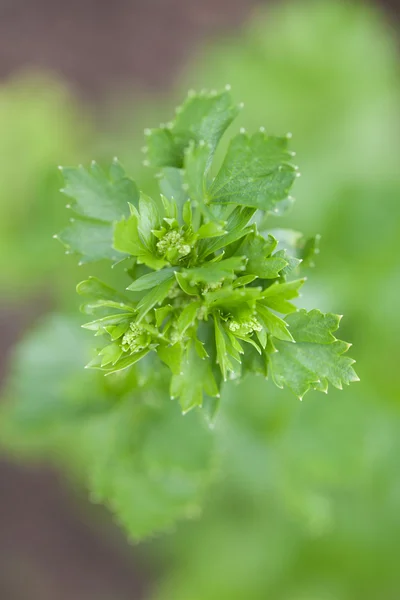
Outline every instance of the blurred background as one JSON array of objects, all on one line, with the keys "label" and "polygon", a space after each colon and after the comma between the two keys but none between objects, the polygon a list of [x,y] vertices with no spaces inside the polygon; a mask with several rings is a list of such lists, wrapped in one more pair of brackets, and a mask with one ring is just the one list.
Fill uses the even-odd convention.
[{"label": "blurred background", "polygon": [[278,2],[240,0],[92,0],[0,0],[0,376],[7,396],[23,392],[9,377],[15,347],[46,312],[76,312],[75,283],[93,269],[79,269],[52,237],[66,222],[65,202],[59,193],[58,164],[86,163],[93,158],[107,162],[116,154],[139,184],[154,185],[140,165],[144,128],[168,119],[189,88],[221,88],[228,82],[237,101],[246,103],[238,125],[279,134],[291,131],[302,175],[295,188],[296,203],[290,214],[270,225],[322,234],[321,253],[309,279],[303,303],[345,315],[341,335],[352,342],[361,383],[341,393],[332,390],[328,397],[311,394],[302,402],[254,378],[225,390],[225,407],[220,416],[223,479],[211,489],[201,520],[181,523],[174,532],[136,547],[129,546],[106,512],[87,503],[86,493],[43,460],[30,465],[32,450],[52,453],[50,441],[11,427],[3,439],[0,460],[0,599],[5,600],[388,600],[400,599],[400,384],[398,364],[400,269],[400,98],[398,26],[400,3],[326,0]]}]

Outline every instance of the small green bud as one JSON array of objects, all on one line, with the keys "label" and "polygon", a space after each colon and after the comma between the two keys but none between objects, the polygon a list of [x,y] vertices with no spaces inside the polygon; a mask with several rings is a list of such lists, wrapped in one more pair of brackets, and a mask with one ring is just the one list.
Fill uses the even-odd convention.
[{"label": "small green bud", "polygon": [[122,339],[122,348],[124,352],[129,352],[133,353],[138,352],[144,349],[149,345],[151,341],[151,337],[149,333],[145,331],[143,327],[133,322],[132,322],[128,331],[124,335]]}]

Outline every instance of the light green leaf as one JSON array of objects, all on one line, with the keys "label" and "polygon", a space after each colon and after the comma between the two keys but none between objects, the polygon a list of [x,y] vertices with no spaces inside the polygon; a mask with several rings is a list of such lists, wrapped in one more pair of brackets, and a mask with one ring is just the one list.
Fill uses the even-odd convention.
[{"label": "light green leaf", "polygon": [[140,291],[152,288],[159,285],[168,279],[173,278],[174,274],[174,268],[168,268],[146,274],[136,280],[128,286],[127,290],[134,291]]},{"label": "light green leaf", "polygon": [[90,168],[86,169],[82,166],[77,168],[65,167],[61,168],[65,183],[62,192],[73,200],[72,209],[79,214],[86,217],[108,222],[119,220],[124,216],[128,216],[129,212],[128,202],[137,205],[138,197],[138,191],[134,182],[126,176],[120,164],[118,169],[111,168],[108,175],[93,161]]},{"label": "light green leaf", "polygon": [[83,328],[95,331],[102,331],[106,327],[132,321],[132,313],[121,313],[119,314],[109,315],[82,325]]},{"label": "light green leaf", "polygon": [[270,372],[275,383],[280,387],[288,386],[300,399],[311,388],[325,389],[328,382],[339,389],[352,382],[359,380],[352,366],[354,360],[343,355],[349,349],[349,344],[336,339],[332,334],[338,327],[340,318],[336,315],[324,314],[317,310],[309,311],[301,310],[286,318],[296,344],[275,339],[271,342],[276,351],[271,353],[269,358]]},{"label": "light green leaf", "polygon": [[135,307],[131,303],[129,299],[123,294],[107,285],[95,277],[89,277],[89,279],[83,281],[78,284],[76,289],[78,294],[85,296],[89,299],[81,308],[85,313],[91,313],[98,308],[106,307],[117,308],[120,310],[128,310],[135,311]]},{"label": "light green leaf", "polygon": [[203,266],[196,268],[184,270],[180,274],[183,279],[186,279],[192,282],[216,283],[226,278],[233,279],[235,272],[244,270],[246,262],[246,258],[242,256],[238,257],[232,257],[216,263],[205,263]]},{"label": "light green leaf", "polygon": [[213,375],[210,363],[205,357],[201,358],[196,350],[193,340],[191,340],[188,345],[186,350],[183,355],[179,374],[172,377],[171,384],[171,396],[179,399],[183,414],[198,406],[202,406],[204,392],[210,396],[219,396],[219,390]]},{"label": "light green leaf", "polygon": [[148,354],[151,350],[151,348],[147,348],[143,350],[126,356],[122,356],[111,368],[106,367],[101,369],[105,371],[105,375],[109,375],[118,372],[122,371],[134,365]]},{"label": "light green leaf", "polygon": [[259,319],[261,322],[271,335],[279,339],[292,342],[294,341],[290,331],[288,330],[287,323],[283,320],[273,313],[267,308],[258,303],[257,306],[257,312]]},{"label": "light green leaf", "polygon": [[179,208],[182,208],[187,200],[187,191],[183,187],[184,182],[183,179],[183,170],[171,167],[163,167],[160,180],[160,189],[164,196],[171,200],[174,200]]},{"label": "light green leaf", "polygon": [[222,235],[228,234],[223,225],[215,221],[210,221],[205,223],[201,226],[197,232],[198,239],[218,237]]},{"label": "light green leaf", "polygon": [[305,282],[304,278],[289,282],[281,283],[274,283],[262,292],[259,299],[262,304],[267,306],[272,309],[283,314],[288,314],[296,311],[296,307],[290,300],[299,297],[299,290]]},{"label": "light green leaf", "polygon": [[244,134],[240,134],[231,141],[227,154],[219,172],[210,187],[207,194],[210,201],[216,203],[232,203],[254,207],[266,211],[272,210],[277,203],[286,198],[295,178],[295,169],[290,163],[291,157],[287,149],[287,138],[269,137],[260,132],[250,137]]},{"label": "light green leaf", "polygon": [[238,109],[232,102],[231,96],[228,92],[216,93],[205,93],[191,94],[182,106],[177,109],[177,116],[171,124],[156,129],[150,130],[147,139],[149,161],[152,166],[182,168],[184,159],[184,151],[192,141],[197,145],[202,141],[210,146],[208,160],[210,162],[219,141],[225,131],[237,114]]},{"label": "light green leaf", "polygon": [[168,275],[170,276],[166,279],[160,284],[154,288],[139,301],[137,305],[138,314],[137,317],[137,321],[140,322],[143,318],[155,305],[160,303],[167,297],[168,293],[175,281],[174,271]]},{"label": "light green leaf", "polygon": [[194,324],[196,319],[197,313],[201,305],[201,302],[192,302],[183,308],[181,312],[177,321],[177,328],[180,335],[182,336],[190,326]]},{"label": "light green leaf", "polygon": [[246,265],[246,271],[251,274],[264,279],[273,279],[279,276],[280,271],[286,267],[289,263],[283,258],[275,255],[270,257],[278,242],[270,235],[265,239],[254,231],[245,238],[236,253],[247,257],[248,261]]},{"label": "light green leaf", "polygon": [[157,353],[159,357],[169,368],[174,375],[179,375],[181,368],[182,357],[183,351],[183,346],[180,341],[172,345],[160,344],[157,348]]},{"label": "light green leaf", "polygon": [[102,348],[98,355],[102,357],[101,362],[101,368],[110,364],[115,364],[120,358],[123,352],[120,344],[116,343],[112,343]]},{"label": "light green leaf", "polygon": [[229,216],[226,223],[225,228],[227,232],[226,234],[215,239],[207,240],[203,240],[200,249],[199,253],[202,258],[205,258],[214,252],[226,247],[242,238],[252,231],[254,227],[245,227],[254,214],[255,210],[251,208],[246,208],[236,207]]},{"label": "light green leaf", "polygon": [[[241,364],[240,354],[244,353],[239,343],[234,336],[225,330],[219,318],[215,315],[214,319],[215,333],[215,340],[217,356],[217,362],[221,370],[224,381],[227,381],[230,372],[235,378],[241,373]],[[234,363],[230,360],[231,356],[235,361]]]},{"label": "light green leaf", "polygon": [[184,179],[190,199],[196,204],[203,208],[204,202],[206,178],[206,171],[208,158],[210,151],[210,147],[203,142],[202,144],[197,146],[192,141],[185,150],[184,156]]},{"label": "light green leaf", "polygon": [[68,251],[81,256],[80,264],[83,264],[105,259],[117,262],[126,256],[113,248],[113,224],[84,218],[76,216],[70,220],[70,224],[58,234],[53,237],[58,238]]}]

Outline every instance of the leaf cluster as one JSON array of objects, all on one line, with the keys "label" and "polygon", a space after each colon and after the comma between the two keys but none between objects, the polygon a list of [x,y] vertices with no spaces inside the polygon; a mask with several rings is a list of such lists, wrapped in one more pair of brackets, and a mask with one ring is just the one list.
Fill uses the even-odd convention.
[{"label": "leaf cluster", "polygon": [[[288,147],[289,137],[267,136],[262,130],[251,136],[242,131],[232,138],[221,165],[216,165],[215,152],[220,139],[240,110],[233,102],[228,89],[220,93],[190,93],[184,104],[177,109],[175,121],[146,132],[145,165],[159,169],[160,197],[153,198],[140,191],[115,159],[107,174],[94,162],[88,172],[84,167],[63,169],[65,181],[64,192],[72,198],[76,217],[60,237],[70,249],[81,254],[84,261],[102,258],[125,261],[131,282],[123,294],[93,277],[78,285],[78,292],[85,297],[84,311],[97,317],[83,326],[106,340],[87,367],[101,369],[108,375],[131,367],[149,355],[170,369],[170,396],[178,399],[184,413],[206,402],[215,411],[224,380],[241,378],[247,371],[268,376],[280,387],[287,386],[301,398],[308,389],[327,390],[328,382],[337,387],[357,379],[350,359],[343,356],[349,346],[333,338],[340,319],[334,315],[324,315],[317,310],[298,312],[294,302],[305,279],[297,275],[303,259],[284,248],[277,249],[278,241],[265,227],[265,217],[290,199],[289,193],[297,172]],[[310,262],[317,244],[313,239],[303,242],[303,257]]]}]

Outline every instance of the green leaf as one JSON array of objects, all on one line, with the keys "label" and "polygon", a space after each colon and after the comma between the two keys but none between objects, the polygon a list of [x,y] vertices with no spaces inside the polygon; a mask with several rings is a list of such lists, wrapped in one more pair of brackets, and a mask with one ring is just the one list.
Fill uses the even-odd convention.
[{"label": "green leaf", "polygon": [[117,308],[121,310],[130,310],[134,311],[135,307],[131,303],[127,296],[110,287],[95,277],[89,277],[89,279],[83,281],[78,284],[76,289],[77,293],[90,299],[81,308],[87,313],[92,313],[96,308],[107,307]]},{"label": "green leaf", "polygon": [[296,307],[290,300],[299,297],[299,290],[305,282],[305,278],[283,283],[276,282],[264,290],[260,295],[259,299],[262,304],[267,306],[272,309],[283,314],[288,314],[296,311]]},{"label": "green leaf", "polygon": [[[240,374],[241,370],[241,361],[240,354],[243,354],[243,349],[232,334],[225,330],[220,320],[217,316],[214,316],[215,338],[217,357],[217,362],[221,370],[224,381],[227,381],[230,372],[234,378]],[[234,363],[230,360],[231,356],[234,359]]]},{"label": "green leaf", "polygon": [[198,406],[202,406],[203,400],[203,391],[210,396],[219,396],[219,391],[211,367],[210,363],[205,357],[201,358],[196,349],[192,339],[188,344],[187,348],[183,355],[179,374],[172,377],[171,384],[171,396],[179,399],[183,414]]},{"label": "green leaf", "polygon": [[194,324],[196,319],[197,313],[201,305],[201,302],[192,302],[183,308],[181,312],[177,321],[177,328],[180,335],[182,336],[190,326]]},{"label": "green leaf", "polygon": [[140,291],[152,288],[159,285],[165,281],[174,277],[174,268],[168,268],[146,274],[136,280],[128,286],[127,290],[134,291]]},{"label": "green leaf", "polygon": [[289,264],[284,258],[275,255],[270,257],[278,242],[270,235],[265,239],[260,235],[255,232],[251,232],[243,241],[236,253],[247,257],[248,261],[246,265],[246,271],[251,274],[264,279],[273,279],[278,277],[280,272]]},{"label": "green leaf", "polygon": [[290,331],[288,330],[287,323],[269,310],[258,303],[257,308],[257,312],[259,319],[264,326],[271,335],[281,340],[289,341],[293,342],[294,341]]},{"label": "green leaf", "polygon": [[233,279],[236,271],[243,271],[245,268],[246,259],[242,256],[239,257],[232,257],[216,263],[206,263],[200,267],[191,269],[183,270],[180,274],[183,279],[187,279],[191,282],[214,283],[220,282],[224,278]]},{"label": "green leaf", "polygon": [[126,256],[113,248],[113,225],[109,223],[78,217],[70,218],[70,223],[67,227],[54,237],[60,240],[69,253],[74,253],[81,257],[80,263],[83,264],[97,261],[105,259],[117,262]]},{"label": "green leaf", "polygon": [[[145,349],[127,356],[123,356],[113,364],[113,366],[108,368],[108,367],[103,368],[102,370],[106,371],[105,375],[109,375],[114,373],[119,372],[131,367],[147,355],[151,351],[150,347]],[[103,363],[101,366],[103,367]]]},{"label": "green leaf", "polygon": [[183,348],[182,344],[180,341],[172,345],[160,344],[157,348],[157,353],[159,357],[169,368],[173,374],[179,375],[181,367]]},{"label": "green leaf", "polygon": [[156,269],[162,268],[165,264],[164,259],[158,257],[153,250],[155,248],[150,248],[152,240],[149,235],[146,245],[140,234],[140,227],[139,222],[140,218],[139,213],[135,212],[127,219],[122,220],[115,224],[114,231],[114,247],[120,251],[137,257],[139,263],[145,264],[151,268]]},{"label": "green leaf", "polygon": [[183,170],[171,167],[163,167],[160,180],[160,189],[164,196],[171,200],[174,200],[181,210],[188,198],[187,191],[183,187],[184,183],[183,178]]},{"label": "green leaf", "polygon": [[120,323],[124,323],[132,321],[132,313],[121,313],[119,314],[109,315],[87,323],[81,326],[84,328],[98,332],[104,330],[106,326],[119,325]]},{"label": "green leaf", "polygon": [[254,207],[266,211],[272,210],[277,203],[286,198],[295,178],[295,169],[290,163],[291,157],[287,149],[287,138],[269,137],[260,132],[250,137],[244,134],[240,134],[231,141],[227,154],[219,172],[208,190],[208,198],[210,202],[219,203],[232,203]]},{"label": "green leaf", "polygon": [[126,176],[121,166],[117,169],[110,168],[108,176],[94,161],[88,170],[81,166],[77,168],[65,167],[61,168],[65,183],[62,192],[73,200],[72,209],[77,213],[83,216],[107,222],[119,220],[124,216],[128,216],[129,212],[128,202],[137,205],[138,197],[138,191],[134,182]]},{"label": "green leaf", "polygon": [[205,190],[206,184],[206,175],[207,163],[210,151],[210,147],[202,140],[203,143],[197,146],[192,141],[185,151],[184,166],[184,179],[190,199],[196,204],[200,206],[204,205]]},{"label": "green leaf", "polygon": [[140,322],[147,313],[157,304],[159,304],[167,297],[168,293],[175,281],[174,271],[173,273],[169,273],[169,277],[156,287],[154,288],[139,301],[137,305],[137,309],[138,313],[137,318],[137,322]]},{"label": "green leaf", "polygon": [[225,248],[250,233],[253,229],[253,227],[246,228],[246,225],[254,214],[255,210],[251,208],[246,208],[236,207],[229,216],[226,223],[225,228],[227,232],[226,234],[215,239],[207,240],[203,240],[199,252],[201,258],[206,258],[211,254],[223,248]]},{"label": "green leaf", "polygon": [[269,358],[270,370],[273,379],[278,387],[288,386],[300,399],[310,389],[314,388],[326,390],[329,383],[341,390],[343,385],[359,380],[352,366],[354,360],[343,355],[349,349],[349,344],[336,339],[332,333],[338,329],[340,317],[332,314],[324,314],[317,310],[309,311],[301,310],[286,318],[296,344],[275,339],[271,342],[276,351],[271,353]]},{"label": "green leaf", "polygon": [[101,363],[101,368],[110,364],[114,364],[120,359],[123,352],[122,348],[121,348],[120,344],[116,343],[112,343],[104,347],[103,347],[99,354],[102,358]]},{"label": "green leaf", "polygon": [[227,232],[221,224],[214,221],[210,221],[205,223],[201,226],[197,232],[198,239],[218,237],[222,235],[226,235]]},{"label": "green leaf", "polygon": [[228,92],[216,93],[204,93],[198,94],[190,94],[184,104],[178,108],[175,121],[166,126],[161,126],[157,129],[149,130],[147,139],[148,151],[148,158],[151,165],[157,167],[171,167],[182,168],[184,160],[184,151],[192,141],[197,145],[202,141],[209,146],[208,157],[208,162],[210,162],[220,139],[227,128],[238,113],[238,108],[232,102],[231,96]]}]

